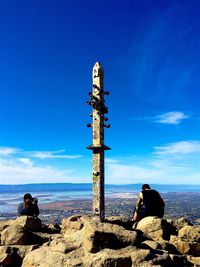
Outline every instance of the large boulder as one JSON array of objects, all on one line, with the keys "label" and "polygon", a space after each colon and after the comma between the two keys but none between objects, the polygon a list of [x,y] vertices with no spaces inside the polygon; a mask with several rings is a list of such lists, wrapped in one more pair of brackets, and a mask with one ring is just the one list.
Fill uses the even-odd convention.
[{"label": "large boulder", "polygon": [[154,216],[149,216],[144,218],[137,224],[137,225],[136,229],[141,231],[147,236],[150,238],[151,238],[156,241],[168,240],[170,239],[170,235],[173,233],[174,229],[172,225],[165,220]]},{"label": "large boulder", "polygon": [[25,231],[24,227],[23,227],[19,225],[11,225],[3,230],[1,234],[1,243],[4,245],[23,245],[27,243],[29,236],[29,234]]},{"label": "large boulder", "polygon": [[19,225],[23,227],[24,227],[25,230],[34,231],[40,231],[42,228],[42,224],[41,220],[37,217],[29,216],[19,216],[21,217],[17,217],[12,224],[13,225]]},{"label": "large boulder", "polygon": [[180,253],[198,256],[200,256],[200,227],[196,226],[184,226],[179,230],[177,238],[176,236],[171,236],[170,241],[171,245],[172,243]]},{"label": "large boulder", "polygon": [[89,252],[95,253],[105,248],[110,248],[117,249],[125,247],[131,245],[136,245],[143,241],[143,235],[140,233],[136,231],[130,231],[125,229],[121,226],[116,225],[108,223],[102,223],[95,221],[89,220],[85,222],[83,230],[84,230],[83,244],[84,248],[85,249]]},{"label": "large boulder", "polygon": [[82,262],[82,258],[84,255],[84,251],[82,248],[70,251],[63,249],[63,248],[62,244],[59,248],[58,243],[57,246],[43,246],[40,248],[33,251],[26,255],[25,259],[23,261],[22,267],[52,267],[70,267],[81,266]]},{"label": "large boulder", "polygon": [[21,225],[17,225],[13,224],[12,225],[3,230],[1,234],[1,243],[4,245],[31,245],[38,244],[40,245],[48,241],[49,240],[49,236],[45,236],[45,234],[41,233],[33,233],[29,231],[28,231],[23,227]]}]

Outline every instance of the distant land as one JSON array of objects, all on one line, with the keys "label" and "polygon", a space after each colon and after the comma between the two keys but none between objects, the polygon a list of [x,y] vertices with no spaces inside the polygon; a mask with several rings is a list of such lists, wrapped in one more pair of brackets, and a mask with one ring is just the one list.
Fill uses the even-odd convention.
[{"label": "distant land", "polygon": [[[0,185],[0,220],[4,220],[16,218],[16,212],[18,204],[23,201],[23,195],[28,192],[31,193],[33,197],[37,197],[39,201],[40,217],[44,222],[56,222],[60,223],[62,219],[76,213],[91,214],[92,210],[92,183],[76,183],[43,183],[41,184],[29,184],[7,185]],[[185,217],[192,221],[193,223],[198,224],[200,223],[200,185],[167,185],[151,184],[151,187],[159,191],[166,203],[165,218],[174,218]],[[126,215],[132,217],[133,211],[138,194],[141,189],[141,184],[115,185],[107,184],[105,187],[105,192],[106,216],[117,215]]]}]

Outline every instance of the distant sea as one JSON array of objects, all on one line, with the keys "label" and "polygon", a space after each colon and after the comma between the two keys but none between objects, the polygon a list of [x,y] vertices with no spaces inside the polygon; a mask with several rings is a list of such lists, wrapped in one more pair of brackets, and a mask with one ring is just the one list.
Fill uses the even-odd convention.
[{"label": "distant sea", "polygon": [[[53,202],[60,201],[64,201],[76,199],[92,198],[92,184],[86,183],[82,184],[64,183],[47,183],[45,184],[41,184],[7,185],[0,185],[0,213],[7,212],[11,212],[16,211],[17,204],[21,202],[25,193],[31,193],[33,197],[37,197],[39,199],[39,203],[43,204]],[[170,193],[174,192],[179,193],[186,193],[191,192],[196,193],[200,193],[200,185],[167,185],[151,184],[151,188],[155,189],[161,193]],[[116,193],[131,193],[135,194],[141,191],[141,184],[115,185],[105,185],[105,192],[106,196],[111,196]]]}]

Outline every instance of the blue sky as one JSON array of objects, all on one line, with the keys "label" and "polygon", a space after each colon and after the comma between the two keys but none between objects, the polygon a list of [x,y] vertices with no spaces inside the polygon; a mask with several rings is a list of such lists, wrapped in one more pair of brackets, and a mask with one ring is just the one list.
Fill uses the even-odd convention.
[{"label": "blue sky", "polygon": [[106,97],[106,102],[109,109],[108,115],[111,128],[105,130],[105,144],[113,149],[106,153],[106,183],[123,184],[127,183],[190,184],[200,184],[200,112],[199,81],[200,65],[200,37],[199,33],[200,23],[199,15],[200,1],[193,0],[111,1],[79,0],[75,1],[9,0],[1,0],[0,5],[0,153],[1,162],[0,171],[0,184],[36,183],[41,182],[91,182],[91,152],[84,148],[92,143],[91,128],[86,128],[86,124],[90,122],[90,108],[86,103],[92,84],[92,67],[96,61],[100,61],[104,67],[105,77],[105,89],[110,91],[110,96]]}]

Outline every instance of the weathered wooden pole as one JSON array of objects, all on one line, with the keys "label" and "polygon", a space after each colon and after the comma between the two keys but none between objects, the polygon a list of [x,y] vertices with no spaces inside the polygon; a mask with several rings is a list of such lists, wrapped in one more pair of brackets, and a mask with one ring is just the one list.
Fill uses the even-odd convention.
[{"label": "weathered wooden pole", "polygon": [[105,207],[104,184],[104,151],[111,149],[104,145],[104,127],[110,128],[110,124],[104,124],[109,119],[104,116],[108,112],[108,108],[104,105],[104,95],[109,95],[109,92],[104,92],[104,72],[100,62],[96,62],[93,68],[92,78],[93,80],[93,86],[92,90],[89,94],[90,96],[90,100],[86,102],[93,108],[93,112],[89,115],[92,117],[92,124],[88,124],[87,127],[93,127],[93,144],[86,148],[93,150],[93,173],[92,171],[93,179],[93,215],[98,216],[100,221],[104,220],[105,216]]}]

